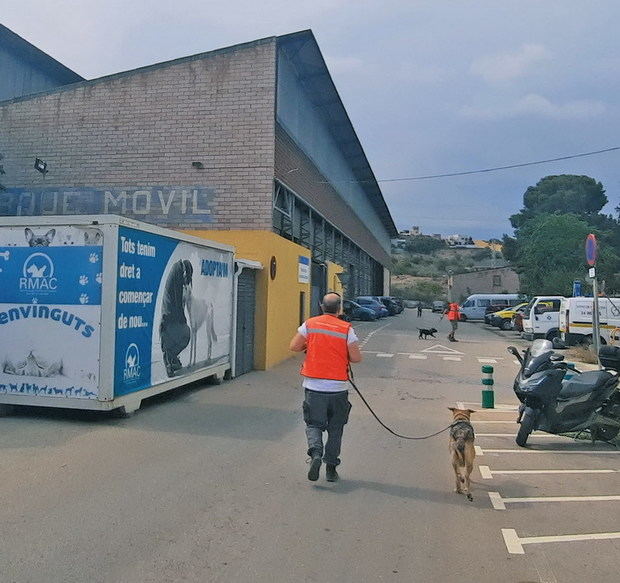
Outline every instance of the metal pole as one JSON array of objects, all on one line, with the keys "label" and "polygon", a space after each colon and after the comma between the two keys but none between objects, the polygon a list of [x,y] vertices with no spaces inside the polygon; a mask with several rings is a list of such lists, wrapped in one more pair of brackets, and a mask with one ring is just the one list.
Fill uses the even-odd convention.
[{"label": "metal pole", "polygon": [[452,278],[452,272],[448,270],[448,276],[447,281],[448,285],[447,296],[448,303],[452,303],[452,287],[453,283]]},{"label": "metal pole", "polygon": [[[600,340],[599,310],[598,287],[598,283],[596,274],[593,279],[593,311],[592,315],[593,329],[593,344],[597,361],[597,363],[599,358]],[[600,361],[599,364],[600,367]]]}]

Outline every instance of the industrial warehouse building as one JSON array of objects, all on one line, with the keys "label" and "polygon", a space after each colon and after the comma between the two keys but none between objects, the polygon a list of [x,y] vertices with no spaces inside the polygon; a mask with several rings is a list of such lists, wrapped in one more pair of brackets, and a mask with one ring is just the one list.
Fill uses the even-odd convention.
[{"label": "industrial warehouse building", "polygon": [[[327,290],[343,291],[348,296],[389,293],[390,240],[398,234],[371,168],[331,78],[313,34],[307,31],[259,40],[91,80],[82,79],[5,28],[0,31],[0,59],[11,64],[12,76],[0,79],[0,153],[3,173],[0,177],[0,216],[96,214],[118,214],[234,245],[237,256],[260,262],[262,271],[245,270],[240,283],[240,326],[253,328],[253,341],[247,342],[246,357],[253,349],[248,366],[265,370],[289,356],[288,343],[300,321],[318,312],[319,297]],[[38,84],[27,82],[39,76],[46,80]]]}]

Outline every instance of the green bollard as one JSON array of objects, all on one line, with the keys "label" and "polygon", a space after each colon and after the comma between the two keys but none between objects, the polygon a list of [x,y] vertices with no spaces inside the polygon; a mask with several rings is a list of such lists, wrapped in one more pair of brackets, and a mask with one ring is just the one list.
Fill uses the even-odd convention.
[{"label": "green bollard", "polygon": [[482,408],[494,408],[494,391],[493,387],[494,383],[493,376],[494,369],[493,366],[487,365],[483,365],[481,369],[483,377],[481,380],[484,388],[482,390]]}]

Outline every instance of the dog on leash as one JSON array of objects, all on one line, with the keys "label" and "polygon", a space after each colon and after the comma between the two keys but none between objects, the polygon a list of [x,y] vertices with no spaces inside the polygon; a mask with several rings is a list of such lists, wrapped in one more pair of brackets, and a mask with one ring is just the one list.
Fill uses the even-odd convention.
[{"label": "dog on leash", "polygon": [[427,339],[430,335],[430,337],[435,338],[434,334],[438,331],[434,328],[426,329],[419,329],[418,327],[419,333],[419,339]]},{"label": "dog on leash", "polygon": [[456,492],[460,494],[465,494],[470,502],[473,500],[470,490],[470,475],[472,471],[475,455],[474,442],[475,436],[473,427],[470,421],[470,415],[476,411],[469,409],[461,409],[449,407],[453,414],[453,421],[450,427],[449,449],[451,454],[453,468],[455,473],[456,485]]}]

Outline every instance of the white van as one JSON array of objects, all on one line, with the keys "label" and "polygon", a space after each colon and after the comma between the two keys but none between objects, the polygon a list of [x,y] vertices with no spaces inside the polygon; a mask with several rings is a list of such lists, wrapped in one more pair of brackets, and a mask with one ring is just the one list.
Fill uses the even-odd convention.
[{"label": "white van", "polygon": [[[592,329],[593,297],[575,297],[562,300],[559,319],[559,327],[562,338],[567,345],[586,344],[592,344]],[[599,319],[601,343],[608,344],[613,340],[617,340],[620,335],[620,298],[599,298]]]},{"label": "white van", "polygon": [[517,294],[474,294],[469,296],[460,308],[461,318],[462,321],[471,320],[483,320],[485,316],[487,308],[492,305],[496,305],[504,308],[517,305],[523,301],[522,297]]},{"label": "white van", "polygon": [[523,330],[522,337],[528,340],[532,340],[540,338],[551,340],[556,337],[560,336],[559,325],[559,318],[561,303],[565,298],[562,296],[537,296],[532,299],[523,313]]}]

